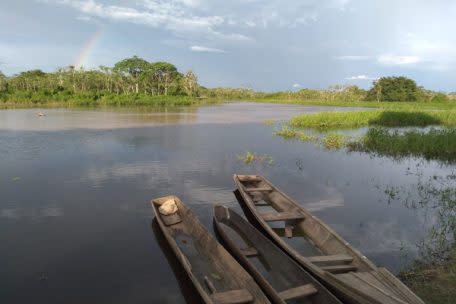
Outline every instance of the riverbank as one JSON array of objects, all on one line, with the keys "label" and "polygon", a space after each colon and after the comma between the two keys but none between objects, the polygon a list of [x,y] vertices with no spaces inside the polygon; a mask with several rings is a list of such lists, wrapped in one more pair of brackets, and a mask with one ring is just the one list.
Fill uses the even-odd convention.
[{"label": "riverbank", "polygon": [[156,96],[145,94],[132,94],[128,95],[106,94],[93,95],[91,94],[81,94],[73,95],[61,94],[46,96],[39,94],[28,93],[26,94],[19,94],[9,95],[5,94],[0,96],[0,108],[30,108],[43,107],[47,108],[58,107],[102,107],[106,106],[119,107],[144,106],[188,106],[193,105],[218,103],[221,101],[216,99],[203,98],[181,95],[164,95]]},{"label": "riverbank", "polygon": [[136,94],[80,93],[72,93],[65,91],[54,94],[47,94],[40,92],[24,92],[6,93],[0,94],[0,108],[17,107],[27,108],[40,107],[79,107],[88,106],[90,107],[101,106],[181,106],[199,104],[224,103],[237,102],[241,101],[262,104],[284,104],[297,105],[320,106],[356,107],[375,108],[389,110],[405,110],[410,111],[433,110],[456,110],[456,101],[438,102],[385,102],[363,101],[350,101],[310,99],[278,98],[273,99],[269,98],[260,98],[244,96],[213,96],[208,94],[197,97],[184,95],[153,95],[140,93]]},{"label": "riverbank", "polygon": [[456,125],[456,110],[439,111],[431,110],[424,110],[418,111],[410,109],[406,110],[386,110],[343,112],[324,112],[312,115],[302,115],[296,116],[288,122],[292,127],[303,128],[330,129],[333,128],[356,128],[368,126],[401,127],[415,126],[422,127],[433,125],[453,126]]},{"label": "riverbank", "polygon": [[407,285],[428,304],[446,304],[455,303],[456,295],[456,247],[454,247],[447,260],[440,264],[416,262],[411,268],[406,271],[403,271],[399,276],[403,282]]},{"label": "riverbank", "polygon": [[338,101],[320,100],[284,99],[267,99],[247,98],[243,98],[240,100],[259,103],[286,104],[302,105],[327,106],[356,107],[376,108],[383,109],[410,110],[449,110],[456,109],[456,101],[453,100],[445,102],[385,102],[363,101]]}]

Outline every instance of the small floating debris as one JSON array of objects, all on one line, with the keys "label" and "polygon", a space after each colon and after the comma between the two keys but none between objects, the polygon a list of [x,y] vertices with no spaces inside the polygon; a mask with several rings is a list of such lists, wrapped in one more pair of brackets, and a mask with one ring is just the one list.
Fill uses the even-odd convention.
[{"label": "small floating debris", "polygon": [[37,115],[37,116],[42,117],[42,116],[46,116],[46,114],[42,112],[38,112]]}]

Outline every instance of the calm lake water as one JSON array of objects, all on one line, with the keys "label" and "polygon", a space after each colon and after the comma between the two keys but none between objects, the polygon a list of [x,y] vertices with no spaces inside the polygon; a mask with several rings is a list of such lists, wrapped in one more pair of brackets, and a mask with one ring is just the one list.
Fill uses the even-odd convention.
[{"label": "calm lake water", "polygon": [[[202,222],[212,231],[212,204],[223,203],[241,211],[232,192],[234,186],[231,176],[235,173],[264,175],[283,190],[313,212],[376,263],[396,272],[416,255],[416,246],[436,219],[425,209],[413,203],[421,199],[414,191],[420,180],[451,174],[454,168],[418,159],[399,160],[343,151],[328,151],[312,143],[287,141],[272,134],[279,124],[272,126],[263,123],[265,119],[285,120],[298,113],[331,110],[335,108],[239,103],[222,105],[154,111],[150,109],[109,110],[43,109],[47,116],[37,117],[38,109],[0,110],[0,303],[184,303],[193,299],[192,290],[152,222],[153,216],[149,201],[153,198],[175,193],[198,214]],[[245,164],[236,157],[248,151],[271,156],[275,162]]]}]

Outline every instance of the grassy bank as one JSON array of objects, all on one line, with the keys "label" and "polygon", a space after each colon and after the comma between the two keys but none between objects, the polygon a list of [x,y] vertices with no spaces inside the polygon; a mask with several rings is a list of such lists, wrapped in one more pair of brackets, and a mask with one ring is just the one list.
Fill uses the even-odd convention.
[{"label": "grassy bank", "polygon": [[187,106],[197,104],[220,102],[212,99],[206,99],[181,95],[166,95],[156,96],[144,94],[116,95],[118,94],[68,94],[64,93],[51,95],[47,96],[42,94],[26,93],[21,92],[14,94],[4,94],[0,96],[0,108],[21,107],[82,107],[87,106],[91,107],[98,106]]},{"label": "grassy bank", "polygon": [[357,128],[367,126],[401,127],[412,126],[418,126],[422,127],[432,125],[439,125],[452,126],[456,125],[456,111],[404,111],[375,110],[377,111],[338,112],[324,112],[316,114],[309,114],[297,116],[290,120],[290,125],[294,127],[303,128],[316,128],[320,129],[331,128]]},{"label": "grassy bank", "polygon": [[252,102],[262,103],[287,104],[317,106],[328,106],[351,107],[360,107],[399,110],[449,110],[456,109],[456,101],[442,102],[384,102],[362,101],[354,101],[322,100],[316,99],[312,100],[292,99],[282,98],[284,99],[274,99],[266,98],[262,99],[256,98],[239,98],[235,100],[242,100]]},{"label": "grassy bank", "polygon": [[401,273],[400,278],[419,296],[423,299],[425,303],[432,304],[448,304],[456,302],[456,247],[454,247],[447,260],[442,263],[437,264],[431,263],[428,264],[417,262],[408,270]]}]

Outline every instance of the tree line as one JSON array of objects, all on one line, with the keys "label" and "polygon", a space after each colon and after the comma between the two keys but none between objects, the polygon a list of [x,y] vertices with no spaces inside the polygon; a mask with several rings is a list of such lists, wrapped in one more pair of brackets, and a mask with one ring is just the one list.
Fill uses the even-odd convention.
[{"label": "tree line", "polygon": [[353,85],[335,85],[323,90],[307,89],[302,89],[298,91],[264,92],[259,92],[246,88],[206,88],[199,85],[197,76],[191,71],[181,74],[173,64],[166,62],[149,62],[136,56],[118,61],[113,67],[101,66],[97,69],[87,70],[70,66],[58,69],[54,72],[48,73],[38,70],[26,71],[7,78],[0,70],[0,101],[23,102],[35,102],[44,103],[50,101],[80,101],[86,104],[96,104],[100,103],[113,104],[162,102],[186,98],[186,102],[195,97],[200,97],[226,99],[274,99],[278,100],[289,99],[328,102],[353,102],[362,101],[385,102],[393,101],[424,102],[443,102],[456,98],[456,94],[448,94],[427,90],[417,85],[414,80],[404,77],[383,77],[374,81],[371,88],[366,90]]},{"label": "tree line", "polygon": [[297,91],[265,92],[259,92],[246,88],[216,88],[203,91],[206,96],[213,97],[245,99],[296,100],[331,102],[360,102],[364,101],[373,102],[443,102],[456,99],[456,93],[452,93],[446,94],[442,92],[437,92],[429,90],[417,85],[415,81],[405,77],[401,76],[399,77],[383,77],[374,81],[370,89],[366,90],[354,85],[334,85],[322,90],[310,89],[305,88]]},{"label": "tree line", "polygon": [[0,94],[10,100],[15,97],[19,99],[33,98],[52,99],[70,99],[74,96],[96,99],[106,95],[135,95],[139,94],[153,96],[179,95],[184,96],[197,96],[199,87],[197,76],[191,71],[181,74],[173,64],[166,62],[149,62],[136,56],[118,61],[113,67],[101,66],[97,69],[89,70],[72,66],[60,68],[54,72],[48,73],[38,70],[25,71],[11,77],[7,77],[0,71]]}]

